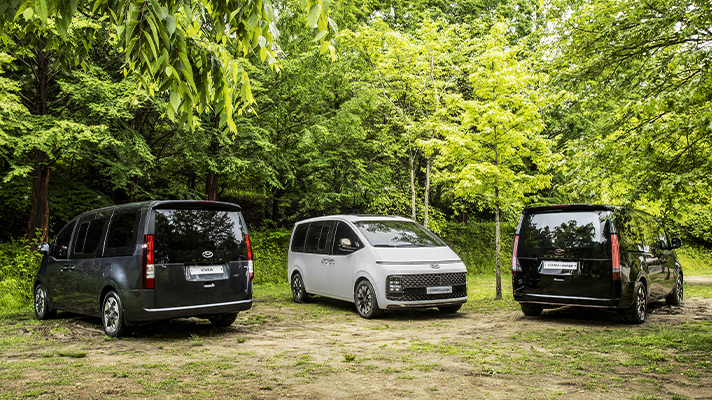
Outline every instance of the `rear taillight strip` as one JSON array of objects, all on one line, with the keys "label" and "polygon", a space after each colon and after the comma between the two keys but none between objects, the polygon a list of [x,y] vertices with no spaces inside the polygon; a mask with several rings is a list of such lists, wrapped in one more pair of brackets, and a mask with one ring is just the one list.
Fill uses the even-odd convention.
[{"label": "rear taillight strip", "polygon": [[612,279],[616,281],[620,281],[620,257],[618,236],[615,234],[611,234],[612,252]]},{"label": "rear taillight strip", "polygon": [[143,289],[154,289],[155,276],[154,261],[155,254],[154,235],[144,235],[143,249],[142,276]]},{"label": "rear taillight strip", "polygon": [[519,235],[515,235],[513,247],[511,269],[512,275],[516,276],[517,272],[522,268],[518,267],[517,258],[518,247]]},{"label": "rear taillight strip", "polygon": [[249,238],[249,235],[245,234],[245,239],[247,250],[248,260],[248,264],[249,282],[253,282],[254,276],[254,270],[253,255],[251,246]]}]

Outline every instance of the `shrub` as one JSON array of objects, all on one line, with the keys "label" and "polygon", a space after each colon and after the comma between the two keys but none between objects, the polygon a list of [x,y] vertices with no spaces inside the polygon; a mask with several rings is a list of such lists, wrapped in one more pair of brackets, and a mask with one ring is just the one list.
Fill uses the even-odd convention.
[{"label": "shrub", "polygon": [[41,262],[42,256],[37,250],[37,242],[28,243],[26,244],[19,240],[11,240],[10,242],[4,243],[0,243],[0,309],[17,309],[32,302],[33,283],[34,277]]},{"label": "shrub", "polygon": [[252,247],[255,267],[255,285],[288,283],[287,272],[287,263],[288,247],[291,231],[284,228],[273,228],[267,229],[263,228],[259,230],[251,230],[249,235]]},{"label": "shrub", "polygon": [[[496,269],[495,234],[496,224],[491,221],[471,221],[465,224],[453,222],[447,222],[441,228],[440,236],[464,262],[470,274],[482,274],[491,275],[495,273]],[[500,253],[502,274],[508,273],[510,265],[514,234],[516,230],[516,222],[501,222],[500,227]]]}]

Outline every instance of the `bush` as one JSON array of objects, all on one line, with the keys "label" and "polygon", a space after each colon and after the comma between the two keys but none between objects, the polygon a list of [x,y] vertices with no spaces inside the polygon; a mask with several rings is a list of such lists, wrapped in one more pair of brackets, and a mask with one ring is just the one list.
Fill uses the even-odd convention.
[{"label": "bush", "polygon": [[249,235],[253,253],[255,268],[255,279],[254,283],[259,285],[268,284],[280,284],[288,282],[287,273],[287,263],[288,247],[291,231],[284,228],[275,228],[267,229],[263,228],[259,230],[252,230]]},{"label": "bush", "polygon": [[[470,274],[480,274],[493,275],[496,270],[495,233],[496,226],[495,222],[489,221],[472,221],[465,224],[453,222],[447,222],[441,228],[440,236],[464,262]],[[514,235],[516,229],[517,222],[501,222],[500,227],[500,262],[502,274],[509,273]]]},{"label": "bush", "polygon": [[0,310],[11,309],[16,309],[29,304],[32,302],[33,285],[34,277],[39,267],[42,256],[37,250],[37,242],[34,242],[26,244],[19,240],[13,240],[6,243],[0,243]]}]

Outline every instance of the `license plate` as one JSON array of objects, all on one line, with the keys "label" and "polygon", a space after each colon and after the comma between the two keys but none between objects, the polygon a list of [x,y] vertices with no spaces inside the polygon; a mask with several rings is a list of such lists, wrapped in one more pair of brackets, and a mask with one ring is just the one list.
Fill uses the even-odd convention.
[{"label": "license plate", "polygon": [[452,286],[441,286],[437,287],[427,287],[427,294],[443,294],[452,293]]},{"label": "license plate", "polygon": [[574,261],[573,262],[567,261],[542,261],[542,270],[554,271],[554,270],[570,272],[570,271],[578,269],[578,263]]},{"label": "license plate", "polygon": [[205,275],[219,274],[223,274],[224,271],[222,265],[216,265],[212,266],[189,266],[190,275],[196,276]]}]

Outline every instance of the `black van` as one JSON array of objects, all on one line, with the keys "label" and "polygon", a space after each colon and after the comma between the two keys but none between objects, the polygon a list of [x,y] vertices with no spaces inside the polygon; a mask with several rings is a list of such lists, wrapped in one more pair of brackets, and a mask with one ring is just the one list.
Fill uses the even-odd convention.
[{"label": "black van", "polygon": [[665,298],[668,304],[681,305],[683,300],[683,272],[673,249],[681,247],[681,240],[675,237],[670,240],[659,223],[650,214],[625,208],[603,205],[572,204],[564,205],[529,207],[523,211],[514,240],[512,262],[512,279],[514,299],[519,302],[524,315],[540,315],[543,309],[569,305],[619,309],[630,322],[642,323],[646,317],[648,301]]},{"label": "black van", "polygon": [[39,250],[44,256],[34,282],[34,298],[35,314],[38,319],[49,319],[60,310],[101,317],[104,331],[110,337],[120,336],[131,326],[140,322],[195,316],[208,318],[214,326],[228,326],[234,322],[239,311],[250,309],[252,304],[253,259],[247,228],[239,206],[230,203],[197,201],[151,201],[110,207],[96,210],[77,216],[62,229],[51,244],[41,243]]}]

